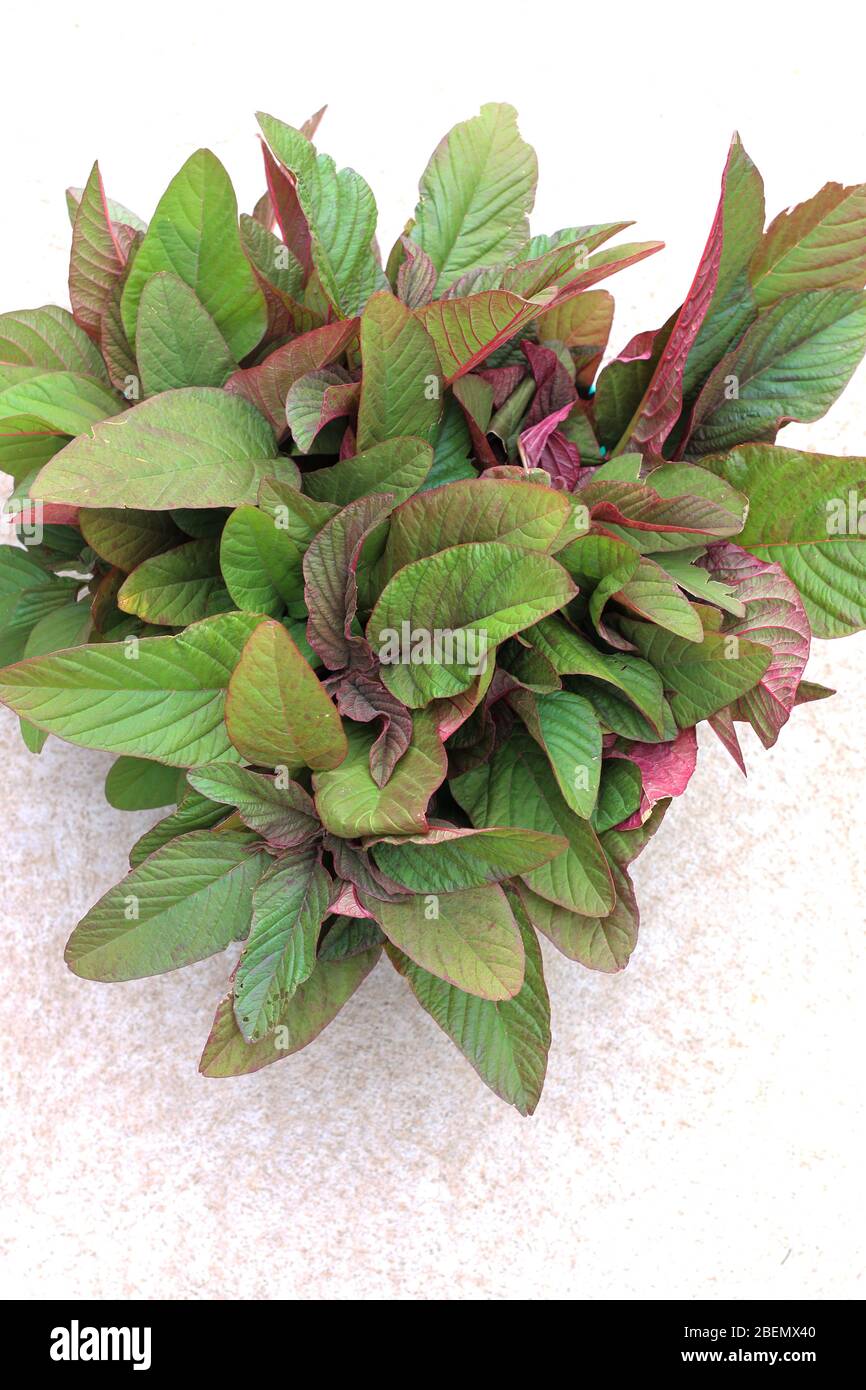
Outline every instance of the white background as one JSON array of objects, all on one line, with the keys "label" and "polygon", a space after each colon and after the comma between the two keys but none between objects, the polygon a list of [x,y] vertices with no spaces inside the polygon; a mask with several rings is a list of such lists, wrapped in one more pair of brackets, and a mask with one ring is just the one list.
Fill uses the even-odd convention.
[{"label": "white background", "polygon": [[[113,813],[99,800],[107,758],[51,742],[38,760],[21,749],[14,719],[0,711],[4,755],[2,892],[5,926],[1,1077],[5,1129],[0,1292],[13,1296],[344,1298],[858,1297],[862,1270],[864,891],[862,829],[866,638],[817,646],[810,675],[840,689],[836,700],[798,711],[772,755],[750,744],[748,784],[705,738],[699,772],[637,871],[644,916],[638,954],[623,976],[601,978],[546,952],[555,1028],[548,1087],[535,1118],[524,1122],[489,1095],[384,964],[309,1052],[241,1082],[202,1081],[194,1067],[228,968],[223,958],[159,980],[109,988],[76,981],[62,967],[62,942],[77,918],[123,871],[126,849],[148,818]],[[728,141],[735,127],[764,175],[770,214],[832,180],[866,180],[862,53],[850,4],[556,4],[316,5],[104,4],[12,6],[5,12],[0,309],[64,301],[69,235],[62,190],[83,181],[98,156],[108,192],[147,218],[169,178],[197,145],[210,145],[228,167],[247,211],[263,188],[253,113],[259,107],[296,124],[329,101],[318,145],[364,173],[377,195],[385,251],[414,207],[417,179],[437,139],[486,100],[512,100],[542,166],[534,229],[635,217],[634,238],[666,240],[668,250],[608,283],[618,299],[613,345],[662,322],[687,289],[712,217]],[[782,440],[830,452],[866,453],[866,369],[824,422],[788,430]]]}]

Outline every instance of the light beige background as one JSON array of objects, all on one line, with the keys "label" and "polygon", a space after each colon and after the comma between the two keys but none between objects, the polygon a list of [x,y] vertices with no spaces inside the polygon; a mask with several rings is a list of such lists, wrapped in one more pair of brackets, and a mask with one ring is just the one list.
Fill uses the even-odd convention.
[{"label": "light beige background", "polygon": [[[312,1049],[250,1078],[219,1083],[198,1077],[195,1064],[231,962],[221,957],[159,980],[119,986],[88,985],[65,972],[61,948],[76,919],[124,870],[127,847],[153,817],[113,813],[100,797],[108,758],[51,741],[38,760],[22,750],[13,717],[0,711],[3,798],[2,1183],[0,1295],[34,1297],[394,1299],[818,1298],[863,1296],[864,749],[866,742],[866,637],[817,646],[809,675],[840,690],[835,700],[798,710],[771,755],[750,744],[748,783],[708,735],[696,777],[636,869],[644,920],[634,963],[619,977],[597,977],[545,950],[555,1034],[546,1092],[534,1119],[524,1121],[491,1096],[384,963]],[[247,207],[260,189],[251,110],[258,104],[294,121],[330,98],[322,145],[366,173],[378,192],[386,247],[412,206],[416,178],[436,138],[485,99],[514,99],[542,159],[537,228],[640,214],[636,235],[665,237],[669,251],[611,283],[620,307],[613,343],[661,322],[686,290],[711,218],[727,139],[735,124],[766,176],[770,211],[809,195],[825,180],[866,178],[866,144],[858,46],[837,41],[847,8],[831,3],[785,15],[734,2],[711,20],[691,6],[620,8],[615,27],[568,5],[546,5],[531,30],[524,6],[346,7],[319,32],[294,9],[247,17],[235,7],[152,5],[147,26],[114,5],[44,7],[6,18],[11,63],[0,97],[5,142],[0,307],[62,301],[67,239],[61,194],[99,154],[111,193],[147,214],[169,176],[196,143],[210,143],[227,163]],[[866,368],[828,419],[783,437],[828,452],[866,453]],[[374,67],[372,90],[359,85],[364,62]],[[139,95],[118,100],[123,81]]]}]

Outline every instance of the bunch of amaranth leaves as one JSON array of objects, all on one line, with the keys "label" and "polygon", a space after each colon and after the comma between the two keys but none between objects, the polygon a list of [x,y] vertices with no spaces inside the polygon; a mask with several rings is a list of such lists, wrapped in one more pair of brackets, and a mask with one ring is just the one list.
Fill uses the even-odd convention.
[{"label": "bunch of amaranth leaves", "polygon": [[49,735],[119,755],[107,776],[106,796],[119,809],[174,808],[132,847],[130,873],[88,912],[67,943],[70,969],[89,980],[118,981],[165,972],[244,942],[201,1060],[208,1077],[249,1073],[305,1046],[331,1021],[384,954],[485,1082],[524,1114],[541,1094],[551,1030],[538,933],[583,967],[619,971],[636,944],[639,914],[628,870],[695,769],[697,723],[705,720],[742,767],[737,725],[747,722],[770,747],[796,704],[831,693],[802,679],[812,635],[840,636],[866,625],[866,459],[809,455],[774,444],[781,424],[818,419],[841,393],[866,349],[866,188],[831,185],[764,228],[762,179],[735,137],[707,243],[685,301],[659,330],[640,334],[601,371],[614,303],[599,281],[660,249],[660,243],[608,245],[629,223],[586,225],[530,236],[537,163],[508,105],[488,105],[439,144],[422,177],[418,204],[383,268],[375,240],[376,204],[365,180],[314,149],[318,117],[299,130],[261,115],[267,190],[250,216],[241,215],[223,165],[202,149],[172,179],[149,225],[105,197],[98,166],[70,197],[70,312],[52,306],[0,315],[0,467],[16,480],[11,509],[19,545],[0,550],[0,696],[20,717],[24,742],[37,754]]}]

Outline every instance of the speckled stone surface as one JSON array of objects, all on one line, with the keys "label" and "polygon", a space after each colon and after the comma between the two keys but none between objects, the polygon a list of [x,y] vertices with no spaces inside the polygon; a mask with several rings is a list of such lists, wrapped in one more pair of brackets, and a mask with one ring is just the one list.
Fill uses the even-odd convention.
[{"label": "speckled stone surface", "polygon": [[[112,812],[100,793],[109,758],[50,741],[39,759],[22,749],[14,717],[1,710],[3,842],[0,875],[4,943],[0,1075],[3,1114],[0,1295],[34,1297],[391,1299],[820,1298],[863,1296],[864,1065],[866,637],[816,646],[809,676],[839,689],[835,700],[798,709],[772,754],[748,741],[748,783],[707,733],[695,779],[636,868],[643,920],[634,962],[621,976],[594,976],[544,948],[555,1027],[547,1086],[535,1118],[523,1120],[490,1095],[384,962],[319,1041],[301,1055],[240,1081],[202,1080],[196,1063],[232,961],[222,957],[153,981],[106,987],[77,980],[62,965],[63,942],[77,919],[123,872],[129,845],[154,817]],[[368,33],[355,14],[343,31],[326,149],[367,171],[388,214],[385,235],[402,223],[414,178],[436,135],[482,100],[509,95],[521,105],[547,181],[538,227],[641,212],[640,236],[670,235],[670,252],[611,284],[621,305],[613,343],[662,321],[686,288],[711,216],[726,134],[735,123],[772,182],[771,208],[811,193],[823,179],[863,177],[862,84],[839,88],[820,143],[813,134],[811,88],[830,60],[820,31],[809,35],[806,55],[784,50],[781,75],[793,94],[782,130],[776,108],[745,79],[721,97],[724,62],[746,64],[733,12],[713,36],[698,103],[684,124],[671,89],[655,86],[641,115],[628,98],[661,31],[636,18],[615,105],[583,64],[581,101],[612,122],[607,154],[619,173],[573,160],[570,189],[559,189],[574,128],[564,66],[529,76],[516,53],[478,21],[477,41],[504,57],[494,88],[475,94],[433,77],[423,109],[365,160],[376,126],[402,108],[391,92],[370,94],[370,109],[339,110]],[[243,207],[258,188],[249,109],[258,104],[297,120],[328,96],[308,83],[288,96],[272,74],[257,85],[261,41],[228,25],[206,41],[174,7],[179,53],[196,52],[200,75],[184,86],[158,26],[134,34],[140,64],[168,62],[162,100],[106,130],[93,82],[80,83],[59,128],[48,110],[10,153],[23,221],[3,229],[24,260],[2,279],[2,307],[61,297],[67,232],[55,202],[64,182],[83,180],[93,153],[106,151],[115,195],[145,210],[194,143],[208,140],[241,176]],[[825,422],[782,436],[828,452],[866,453],[866,368]],[[57,81],[68,64],[90,63],[97,22],[60,19],[43,35],[34,15],[15,18],[19,41],[38,45]],[[629,151],[633,124],[676,145],[680,169],[701,150],[699,187]],[[231,91],[205,77],[208,56],[220,66],[247,53],[250,69]],[[755,78],[779,32],[769,16],[754,45]],[[105,33],[133,23],[107,8]],[[751,34],[764,23],[751,7],[740,16]],[[693,5],[682,31],[699,44]],[[575,58],[569,31],[567,6],[561,48]],[[833,63],[860,61],[834,48]],[[21,209],[39,213],[35,232]]]}]

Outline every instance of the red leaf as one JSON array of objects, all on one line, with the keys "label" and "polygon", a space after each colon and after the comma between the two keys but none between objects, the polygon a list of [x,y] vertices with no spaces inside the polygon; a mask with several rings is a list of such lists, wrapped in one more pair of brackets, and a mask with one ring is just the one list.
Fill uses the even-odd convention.
[{"label": "red leaf", "polygon": [[580,456],[577,447],[558,431],[557,427],[571,412],[574,402],[568,402],[558,410],[520,434],[518,444],[521,457],[528,468],[540,467],[546,470],[554,482],[571,492],[581,477]]},{"label": "red leaf", "polygon": [[[683,371],[715,291],[723,249],[724,211],[728,177],[739,146],[736,140],[731,146],[722,179],[721,194],[707,243],[688,294],[678,314],[650,382],[617,450],[621,452],[633,449],[660,454],[664,443],[681,413],[683,402]],[[646,341],[655,335],[640,335]]]},{"label": "red leaf", "polygon": [[622,830],[638,828],[646,820],[657,801],[682,794],[695,770],[697,754],[696,730],[688,727],[680,731],[675,739],[669,742],[651,744],[636,742],[629,745],[627,752],[613,751],[610,756],[627,758],[639,767],[642,777],[642,792],[640,806],[634,814],[615,828]]},{"label": "red leaf", "polygon": [[300,206],[294,180],[290,174],[273,155],[263,139],[262,148],[271,207],[281,233],[282,239],[292,252],[308,277],[312,269],[312,258],[310,230]]}]

